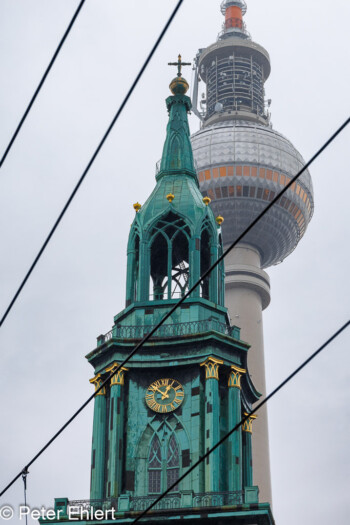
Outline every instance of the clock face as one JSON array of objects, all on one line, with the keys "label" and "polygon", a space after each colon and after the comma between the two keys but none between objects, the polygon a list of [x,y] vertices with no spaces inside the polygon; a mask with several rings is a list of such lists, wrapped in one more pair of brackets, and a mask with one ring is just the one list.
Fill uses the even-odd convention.
[{"label": "clock face", "polygon": [[182,404],[184,397],[184,390],[182,385],[177,381],[173,379],[160,379],[153,382],[147,389],[145,397],[146,403],[151,410],[160,413],[166,413],[171,412],[178,408]]}]

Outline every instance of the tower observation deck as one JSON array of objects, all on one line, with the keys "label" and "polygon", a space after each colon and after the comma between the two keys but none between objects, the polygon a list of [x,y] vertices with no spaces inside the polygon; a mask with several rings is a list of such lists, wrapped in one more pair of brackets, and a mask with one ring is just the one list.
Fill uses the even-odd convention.
[{"label": "tower observation deck", "polygon": [[[222,29],[216,42],[204,49],[200,49],[195,60],[195,75],[193,101],[193,111],[201,119],[201,129],[192,136],[192,145],[202,195],[210,198],[214,214],[223,216],[225,221],[222,225],[224,246],[228,246],[241,234],[276,195],[305,164],[303,158],[287,138],[272,128],[269,109],[272,100],[266,100],[264,85],[271,72],[270,56],[262,46],[253,42],[244,22],[247,7],[244,0],[224,0],[221,4],[221,11],[225,18]],[[262,311],[270,303],[270,288],[269,277],[263,269],[283,261],[296,247],[306,230],[314,210],[313,189],[310,174],[307,169],[277,203],[247,235],[242,243],[228,255],[225,262],[226,276],[225,282],[226,296],[226,305],[235,324],[241,327],[243,339],[251,343],[249,370],[260,392],[265,395],[265,382]],[[267,421],[266,410],[258,418],[253,444],[254,483],[260,487],[260,501],[271,501]],[[206,92],[197,97],[201,81],[206,85]]]}]

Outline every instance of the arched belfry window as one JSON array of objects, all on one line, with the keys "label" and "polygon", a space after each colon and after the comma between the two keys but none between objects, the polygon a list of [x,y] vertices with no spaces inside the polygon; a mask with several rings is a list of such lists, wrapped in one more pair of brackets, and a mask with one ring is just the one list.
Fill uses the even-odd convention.
[{"label": "arched belfry window", "polygon": [[140,237],[139,232],[136,226],[131,233],[129,240],[128,247],[127,281],[126,294],[126,306],[128,306],[132,303],[138,300],[138,296],[140,292],[139,288],[140,280],[139,281],[140,261]]},{"label": "arched belfry window", "polygon": [[[218,269],[218,302],[220,305],[224,305],[225,301],[225,274],[224,263],[223,261],[219,264]],[[223,249],[222,236],[220,233],[219,237],[218,254],[218,259],[223,253]]]},{"label": "arched belfry window", "polygon": [[133,280],[133,298],[136,302],[137,298],[137,285],[138,281],[139,265],[139,258],[140,240],[138,235],[135,235],[134,244],[134,249]]},{"label": "arched belfry window", "polygon": [[172,297],[182,297],[188,289],[189,271],[189,252],[188,239],[184,233],[179,230],[174,236],[172,248],[172,287],[171,291]]},{"label": "arched belfry window", "polygon": [[[151,441],[148,464],[148,492],[154,494],[160,493],[169,488],[172,484],[176,482],[180,475],[180,450],[174,433],[168,434],[167,428],[163,428],[160,436],[155,433]],[[173,490],[174,492],[178,491],[178,486],[176,485]]]},{"label": "arched belfry window", "polygon": [[150,282],[150,298],[155,300],[177,298],[182,297],[188,289],[189,279],[189,249],[190,229],[184,220],[171,212],[158,221],[151,231]]},{"label": "arched belfry window", "polygon": [[[211,230],[209,224],[205,221],[202,228],[201,236],[200,251],[200,274],[201,276],[208,270],[211,265],[211,257],[212,235]],[[210,279],[212,279],[212,273],[202,281],[201,286],[201,297],[209,300],[210,296]]]},{"label": "arched belfry window", "polygon": [[151,285],[153,282],[153,287],[151,290],[151,298],[155,300],[167,298],[168,263],[168,252],[169,250],[167,237],[161,233],[158,233],[153,240],[151,248]]}]

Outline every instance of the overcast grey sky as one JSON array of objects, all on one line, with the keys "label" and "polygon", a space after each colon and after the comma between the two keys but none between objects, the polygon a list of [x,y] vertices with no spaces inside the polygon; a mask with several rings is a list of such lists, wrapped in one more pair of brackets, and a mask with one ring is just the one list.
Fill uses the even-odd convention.
[{"label": "overcast grey sky", "polygon": [[[133,202],[144,202],[154,186],[155,164],[161,155],[167,118],[164,100],[174,73],[167,65],[181,52],[186,62],[194,57],[198,48],[214,43],[223,21],[218,0],[186,0],[180,12],[20,298],[0,332],[2,379],[0,383],[0,481],[2,489],[93,390],[88,381],[93,372],[83,357],[95,347],[96,336],[111,329],[113,318],[124,306],[127,235],[134,215]],[[93,152],[175,3],[169,0],[88,0],[82,11],[22,131],[0,173],[0,310],[2,314]],[[269,404],[272,487],[277,525],[346,523],[348,519],[349,453],[349,333],[344,334]],[[272,301],[264,315],[267,386],[269,391],[349,318],[349,143],[350,128],[311,167],[315,194],[315,215],[297,250],[282,264],[271,269]],[[287,136],[307,160],[350,114],[349,30],[350,4],[342,0],[307,0],[303,2],[248,0],[247,26],[254,40],[270,51],[273,72],[266,85],[267,98],[272,98],[272,121],[275,129]],[[0,153],[4,150],[79,1],[70,0],[0,0],[0,61],[2,69],[0,85]],[[27,501],[33,506],[52,506],[54,498],[88,499],[92,418],[92,404],[30,470]],[[23,484],[19,480],[2,501],[16,505],[23,502]],[[190,118],[192,132],[199,128],[195,115]],[[185,74],[191,83],[190,67]]]}]

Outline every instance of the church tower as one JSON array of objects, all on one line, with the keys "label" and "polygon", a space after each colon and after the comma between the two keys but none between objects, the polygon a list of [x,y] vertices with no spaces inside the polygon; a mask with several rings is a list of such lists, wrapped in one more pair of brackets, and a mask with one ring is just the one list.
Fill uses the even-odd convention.
[{"label": "church tower", "polygon": [[[74,517],[81,523],[88,523],[87,517],[100,510],[107,521],[111,515],[116,523],[130,523],[207,451],[241,420],[243,414],[251,410],[260,395],[254,387],[247,369],[248,343],[240,340],[240,328],[230,325],[224,302],[225,278],[223,262],[215,269],[158,330],[149,342],[145,344],[95,397],[92,446],[90,501],[70,501],[65,498],[57,499],[55,507],[62,520]],[[191,108],[191,100],[186,94],[189,86],[181,73],[182,62],[179,55],[177,77],[169,84],[172,94],[166,101],[169,117],[162,159],[156,174],[156,186],[144,205],[134,204],[135,217],[131,227],[127,250],[127,276],[125,309],[115,316],[113,328],[108,334],[98,337],[97,347],[86,356],[94,369],[94,376],[90,382],[97,387],[129,354],[134,347],[189,289],[222,253],[221,216],[215,217],[209,205],[211,198],[201,196],[193,159],[187,115]],[[259,501],[259,488],[253,485],[252,438],[255,417],[253,416],[206,460],[151,510],[148,516],[148,523],[187,519],[187,523],[274,524],[270,504]]]}]

